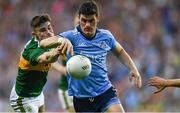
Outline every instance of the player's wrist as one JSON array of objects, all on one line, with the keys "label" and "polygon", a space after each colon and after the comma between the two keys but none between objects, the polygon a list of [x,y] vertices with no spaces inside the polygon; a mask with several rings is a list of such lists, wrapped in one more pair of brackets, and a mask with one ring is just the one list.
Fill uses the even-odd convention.
[{"label": "player's wrist", "polygon": [[65,39],[63,38],[58,35],[58,44],[61,45],[63,40]]},{"label": "player's wrist", "polygon": [[60,55],[60,51],[59,53],[58,48],[55,48],[52,52],[52,56],[55,56]]},{"label": "player's wrist", "polygon": [[164,79],[164,85],[165,87],[169,87],[173,85],[172,84],[170,80],[166,79]]}]

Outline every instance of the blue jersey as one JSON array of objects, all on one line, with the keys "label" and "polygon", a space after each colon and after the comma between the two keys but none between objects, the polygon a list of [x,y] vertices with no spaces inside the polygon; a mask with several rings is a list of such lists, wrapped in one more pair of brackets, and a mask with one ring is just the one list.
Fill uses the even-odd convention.
[{"label": "blue jersey", "polygon": [[89,58],[91,62],[92,66],[92,70],[89,76],[88,75],[85,79],[79,80],[73,79],[72,77],[68,75],[67,77],[68,81],[68,91],[69,95],[74,96],[78,98],[89,97],[94,97],[99,95],[103,93],[107,90],[112,86],[107,75],[106,57],[108,52],[112,49],[115,48],[115,43],[116,41],[114,37],[110,32],[110,31],[102,29],[98,29],[96,30],[96,34],[92,39],[88,39],[83,35],[82,34],[79,27],[78,27],[73,30],[71,30],[58,34],[70,40],[73,46],[73,49],[75,53],[75,55],[83,55]]}]

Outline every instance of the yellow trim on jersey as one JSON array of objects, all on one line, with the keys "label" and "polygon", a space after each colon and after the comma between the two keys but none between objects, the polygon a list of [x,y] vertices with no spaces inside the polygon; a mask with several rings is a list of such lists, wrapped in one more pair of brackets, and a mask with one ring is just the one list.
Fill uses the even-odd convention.
[{"label": "yellow trim on jersey", "polygon": [[37,64],[36,66],[32,66],[29,62],[28,60],[27,62],[27,60],[22,57],[24,56],[21,56],[20,59],[19,63],[19,67],[23,70],[29,70],[42,71],[49,71],[49,70],[51,66],[51,64]]}]

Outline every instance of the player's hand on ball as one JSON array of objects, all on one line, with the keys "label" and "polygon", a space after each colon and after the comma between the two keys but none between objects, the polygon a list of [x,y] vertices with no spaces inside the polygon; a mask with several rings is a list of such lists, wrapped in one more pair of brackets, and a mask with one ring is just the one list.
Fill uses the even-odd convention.
[{"label": "player's hand on ball", "polygon": [[64,53],[69,54],[72,56],[74,55],[73,48],[72,44],[71,43],[68,39],[64,38],[60,38],[58,41],[60,44],[59,49],[60,49],[62,54],[66,54]]},{"label": "player's hand on ball", "polygon": [[131,82],[134,81],[135,86],[139,88],[141,88],[142,84],[141,77],[139,73],[140,72],[135,72],[131,71],[130,74],[129,79]]},{"label": "player's hand on ball", "polygon": [[154,94],[158,93],[165,89],[166,87],[166,79],[161,78],[157,76],[153,76],[155,77],[150,78],[148,82],[148,86],[153,86],[157,88],[157,91],[154,92]]}]

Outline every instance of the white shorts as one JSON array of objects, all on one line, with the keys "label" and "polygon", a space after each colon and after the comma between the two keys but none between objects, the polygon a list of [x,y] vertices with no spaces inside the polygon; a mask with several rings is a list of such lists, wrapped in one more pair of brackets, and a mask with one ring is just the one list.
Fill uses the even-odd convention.
[{"label": "white shorts", "polygon": [[66,91],[68,90],[64,91],[60,89],[58,89],[58,94],[60,102],[61,105],[63,109],[70,109],[68,108],[73,107],[73,97],[68,95],[68,91]]},{"label": "white shorts", "polygon": [[38,113],[39,108],[43,105],[44,105],[44,96],[43,91],[39,96],[35,97],[22,97],[18,96],[15,90],[15,85],[12,89],[10,96],[10,104],[16,113],[20,113],[24,112],[29,113]]}]

